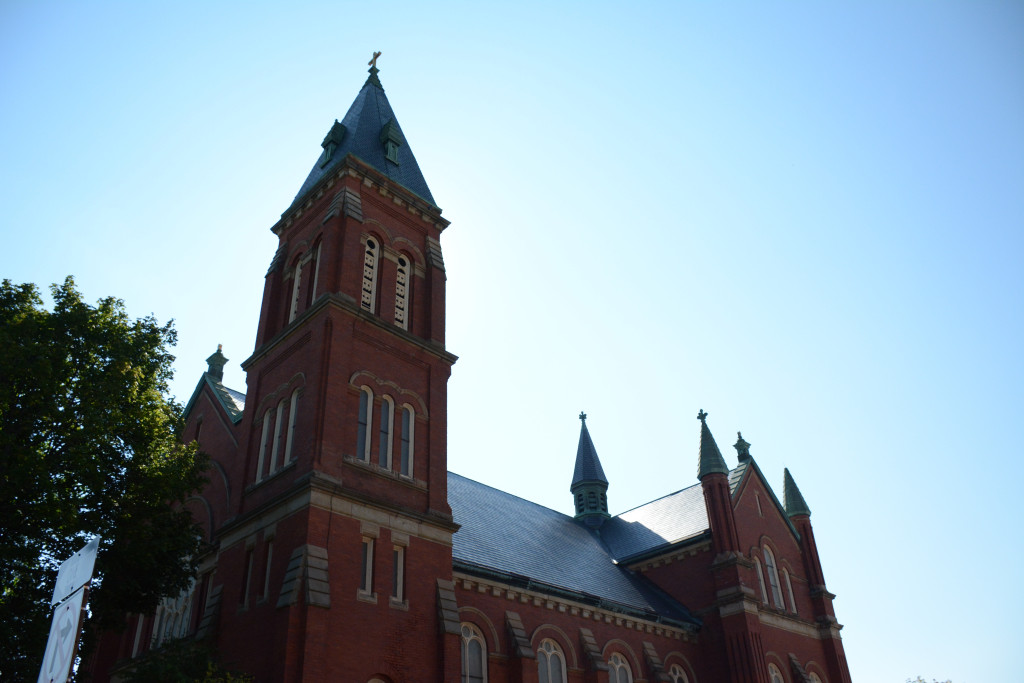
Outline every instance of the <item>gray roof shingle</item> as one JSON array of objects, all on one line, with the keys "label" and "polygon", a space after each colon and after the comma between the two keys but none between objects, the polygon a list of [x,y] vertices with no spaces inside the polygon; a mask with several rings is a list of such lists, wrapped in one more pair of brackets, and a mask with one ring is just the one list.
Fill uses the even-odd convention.
[{"label": "gray roof shingle", "polygon": [[692,624],[698,623],[686,609],[642,577],[618,565],[598,536],[568,516],[450,472],[448,476],[448,495],[455,522],[462,526],[453,538],[453,556],[456,563],[485,569],[595,598],[606,604],[615,604],[654,616]]},{"label": "gray roof shingle", "polygon": [[[436,205],[408,142],[403,133],[376,74],[376,69],[371,69],[371,74],[355,99],[341,122],[343,134],[336,121],[327,136],[332,139],[341,138],[328,163],[323,165],[327,149],[321,154],[293,201],[293,206],[343,159],[350,153],[431,204]],[[381,135],[387,125],[392,139],[401,140],[397,153],[398,163],[387,160]]]},{"label": "gray roof shingle", "polygon": [[701,484],[696,484],[618,515],[606,521],[602,529],[602,536],[614,556],[620,561],[698,536],[708,530],[709,526]]}]

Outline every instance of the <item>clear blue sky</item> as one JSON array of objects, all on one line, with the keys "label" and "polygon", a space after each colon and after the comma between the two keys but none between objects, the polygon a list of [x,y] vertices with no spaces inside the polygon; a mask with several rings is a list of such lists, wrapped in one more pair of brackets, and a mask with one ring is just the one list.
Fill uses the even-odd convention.
[{"label": "clear blue sky", "polygon": [[809,504],[855,682],[900,682],[919,674],[960,683],[1019,679],[1024,664],[1020,488],[1024,310],[1024,4],[1019,2],[647,3],[352,3],[68,2],[5,0],[0,5],[0,276],[47,285],[73,273],[88,299],[121,296],[132,314],[176,320],[180,338],[174,394],[186,401],[218,342],[231,360],[225,380],[244,390],[239,363],[252,352],[264,278],[277,241],[268,229],[290,203],[320,151],[320,141],[361,87],[372,50],[381,50],[381,79],[438,204],[452,222],[443,240],[448,277],[448,347],[460,357],[450,382],[449,463],[450,469],[565,512],[582,409],[610,482],[609,503],[617,513],[695,482],[700,407],[731,465],[737,429],[778,491],[788,466]]}]

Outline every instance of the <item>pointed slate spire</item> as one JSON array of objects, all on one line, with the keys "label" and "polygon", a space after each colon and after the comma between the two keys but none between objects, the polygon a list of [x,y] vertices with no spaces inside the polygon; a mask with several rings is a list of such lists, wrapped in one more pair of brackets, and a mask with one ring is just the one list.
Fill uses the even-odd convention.
[{"label": "pointed slate spire", "polygon": [[311,189],[348,155],[352,155],[431,204],[436,205],[408,142],[401,129],[379,79],[376,59],[380,53],[376,53],[370,63],[369,76],[342,120],[333,124],[322,144],[324,149],[296,196],[293,205],[301,201]]},{"label": "pointed slate spire", "polygon": [[787,467],[784,471],[784,505],[787,515],[791,517],[802,515],[810,516],[811,512],[801,493]]},{"label": "pointed slate spire", "polygon": [[570,488],[575,500],[575,518],[584,521],[588,526],[599,528],[608,517],[607,494],[608,483],[586,424],[586,414],[581,412],[579,417],[582,423],[573,478]]},{"label": "pointed slate spire", "polygon": [[706,418],[708,414],[701,409],[698,415],[701,425],[701,435],[698,459],[698,478],[702,479],[709,474],[716,473],[728,474],[729,470],[719,449],[711,433],[706,424]]},{"label": "pointed slate spire", "polygon": [[586,424],[586,414],[581,412],[580,417],[581,423],[581,429],[576,459],[574,474],[571,487],[586,482],[598,482],[608,484]]},{"label": "pointed slate spire", "polygon": [[217,351],[206,359],[208,366],[207,374],[208,374],[219,382],[223,382],[223,368],[228,360],[222,353],[222,345],[218,343]]}]

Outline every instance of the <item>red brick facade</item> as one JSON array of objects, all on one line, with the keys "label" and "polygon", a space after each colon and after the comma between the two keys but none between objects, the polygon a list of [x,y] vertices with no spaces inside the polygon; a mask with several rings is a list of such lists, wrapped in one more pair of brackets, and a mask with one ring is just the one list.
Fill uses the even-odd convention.
[{"label": "red brick facade", "polygon": [[[348,155],[299,199],[273,228],[280,242],[266,281],[255,352],[242,364],[248,375],[244,406],[223,389],[213,363],[188,404],[186,434],[214,459],[208,487],[187,504],[211,542],[194,589],[178,612],[128,618],[124,632],[106,637],[95,661],[96,680],[102,680],[170,633],[209,637],[226,665],[252,673],[257,681],[458,682],[464,680],[461,625],[472,625],[485,642],[486,682],[538,682],[538,658],[545,640],[553,641],[564,656],[567,682],[614,682],[608,663],[615,654],[628,666],[633,681],[680,681],[771,683],[770,666],[776,667],[785,681],[849,682],[849,675],[807,514],[789,517],[750,460],[737,485],[724,473],[702,479],[710,530],[628,565],[688,609],[702,624],[692,629],[528,586],[453,569],[452,537],[457,531],[448,502],[446,449],[447,383],[455,358],[444,347],[445,279],[439,236],[447,224],[436,207],[361,159]],[[764,548],[773,552],[783,605],[775,605]],[[382,465],[380,441],[384,434],[391,448]],[[402,449],[412,457],[409,472],[402,472]],[[359,452],[361,422],[370,447]],[[755,558],[760,563],[768,597],[764,599]],[[395,312],[403,303],[407,310],[402,327]],[[365,254],[373,244],[378,250],[370,265]],[[405,259],[407,276],[402,284],[399,259]],[[381,429],[381,414],[390,415],[392,423]],[[361,409],[362,394],[373,395]],[[369,305],[362,293],[372,287]]]}]

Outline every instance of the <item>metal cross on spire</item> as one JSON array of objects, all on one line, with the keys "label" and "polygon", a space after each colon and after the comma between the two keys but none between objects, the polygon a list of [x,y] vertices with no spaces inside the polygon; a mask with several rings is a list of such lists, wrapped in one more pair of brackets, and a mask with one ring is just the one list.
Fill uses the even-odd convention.
[{"label": "metal cross on spire", "polygon": [[700,409],[698,415],[698,419],[703,423],[705,422],[706,418],[709,414],[702,410],[704,409]]},{"label": "metal cross on spire", "polygon": [[372,59],[367,64],[373,68],[376,68],[376,62],[379,57],[383,52],[378,51],[374,51]]},{"label": "metal cross on spire", "polygon": [[579,418],[581,421],[585,423],[586,417],[587,417],[585,413],[581,411]]}]

